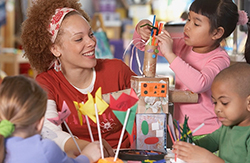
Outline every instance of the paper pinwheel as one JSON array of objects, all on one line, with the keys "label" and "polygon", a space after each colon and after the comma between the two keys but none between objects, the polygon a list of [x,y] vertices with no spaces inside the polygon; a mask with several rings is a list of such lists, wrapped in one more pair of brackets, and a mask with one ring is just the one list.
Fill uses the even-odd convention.
[{"label": "paper pinwheel", "polygon": [[58,126],[59,125],[63,123],[64,123],[65,126],[69,132],[72,138],[76,145],[76,148],[77,146],[79,152],[81,153],[81,150],[74,137],[69,127],[65,121],[67,117],[71,114],[71,112],[68,106],[65,101],[63,101],[62,110],[61,112],[58,112],[58,116],[54,118],[48,118],[48,120]]},{"label": "paper pinwheel", "polygon": [[95,98],[93,98],[93,97],[89,92],[88,95],[88,101],[84,102],[86,103],[84,104],[79,103],[80,107],[79,109],[80,111],[83,115],[87,115],[90,119],[96,123],[95,108],[95,103],[96,105],[98,110],[98,114],[100,115],[107,109],[109,105],[102,99],[101,88],[102,87],[99,87],[95,94]]},{"label": "paper pinwheel", "polygon": [[59,125],[65,121],[67,117],[71,114],[71,111],[70,111],[68,106],[65,101],[63,101],[62,110],[61,112],[58,112],[58,116],[54,118],[48,118],[48,120],[58,126]]}]

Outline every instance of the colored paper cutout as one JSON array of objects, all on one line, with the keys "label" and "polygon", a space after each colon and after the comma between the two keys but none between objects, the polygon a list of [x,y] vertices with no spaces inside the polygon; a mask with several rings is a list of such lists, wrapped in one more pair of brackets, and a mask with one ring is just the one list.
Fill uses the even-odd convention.
[{"label": "colored paper cutout", "polygon": [[157,97],[166,97],[167,95],[167,84],[165,83],[141,83],[141,96]]},{"label": "colored paper cutout", "polygon": [[134,90],[131,87],[130,95],[126,94],[127,93],[122,93],[116,101],[110,93],[110,108],[113,110],[122,111],[126,111],[127,109],[132,107],[138,100],[138,98]]},{"label": "colored paper cutout", "polygon": [[[126,127],[126,131],[130,134],[132,133],[132,131],[135,119],[136,111],[138,104],[136,104],[130,108],[131,110],[130,109],[130,114],[128,119]],[[123,126],[124,122],[126,115],[126,111],[119,111],[113,110],[113,112],[121,123],[122,123]]]},{"label": "colored paper cutout", "polygon": [[156,144],[159,140],[159,138],[155,137],[149,137],[145,139],[144,142],[146,144],[150,144],[148,145],[152,144]]},{"label": "colored paper cutout", "polygon": [[152,124],[152,130],[159,130],[159,123],[157,122],[153,123]]},{"label": "colored paper cutout", "polygon": [[147,135],[149,131],[149,127],[148,122],[144,120],[141,125],[141,129],[143,134],[146,135]]},{"label": "colored paper cutout", "polygon": [[71,114],[71,111],[70,111],[68,106],[65,101],[63,101],[62,110],[61,112],[58,112],[58,116],[54,118],[48,118],[49,121],[58,126],[59,125],[65,121],[67,117]]},{"label": "colored paper cutout", "polygon": [[152,53],[153,51],[153,49],[148,49],[147,52]]},{"label": "colored paper cutout", "polygon": [[164,135],[164,131],[162,130],[156,130],[156,137],[163,137]]}]

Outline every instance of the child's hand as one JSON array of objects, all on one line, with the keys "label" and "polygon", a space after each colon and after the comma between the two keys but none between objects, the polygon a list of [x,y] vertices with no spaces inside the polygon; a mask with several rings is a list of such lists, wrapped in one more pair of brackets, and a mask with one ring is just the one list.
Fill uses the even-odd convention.
[{"label": "child's hand", "polygon": [[99,141],[95,141],[95,142],[90,143],[82,150],[81,154],[87,156],[89,158],[90,162],[90,163],[98,161],[101,157],[101,154],[100,145]]},{"label": "child's hand", "polygon": [[212,163],[216,162],[217,163],[224,162],[223,160],[212,153],[204,148],[185,142],[181,141],[177,141],[173,146],[173,153],[177,154],[177,157],[180,159],[189,163],[189,162],[196,163]]},{"label": "child's hand", "polygon": [[105,139],[102,139],[103,146],[104,156],[105,157],[111,157],[115,156],[114,150],[112,148],[109,144]]},{"label": "child's hand", "polygon": [[[139,35],[140,35],[143,40],[147,41],[149,38],[151,34],[151,27],[147,25],[144,24],[148,24],[152,25],[152,24],[149,20],[145,19],[141,20],[137,25],[136,30]],[[143,25],[146,25],[142,27],[139,27]]]},{"label": "child's hand", "polygon": [[168,61],[170,64],[176,57],[176,56],[173,52],[173,40],[170,35],[166,30],[162,30],[162,33],[157,36],[154,37],[158,40],[158,43],[160,50],[162,54]]}]

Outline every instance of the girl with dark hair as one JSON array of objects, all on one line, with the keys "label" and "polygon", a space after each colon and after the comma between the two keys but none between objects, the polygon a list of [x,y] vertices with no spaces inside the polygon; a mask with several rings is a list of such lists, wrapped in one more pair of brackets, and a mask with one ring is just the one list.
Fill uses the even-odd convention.
[{"label": "girl with dark hair", "polygon": [[[214,107],[211,101],[211,85],[214,78],[219,72],[230,65],[230,59],[226,51],[220,46],[220,42],[231,34],[236,27],[237,23],[245,24],[247,22],[238,20],[247,20],[240,17],[246,17],[245,13],[238,15],[243,12],[238,10],[236,4],[231,0],[195,0],[189,8],[188,19],[184,27],[183,38],[172,38],[170,34],[165,30],[160,34],[156,36],[161,54],[166,58],[175,74],[175,88],[183,90],[191,90],[192,92],[199,93],[198,103],[192,104],[174,103],[174,118],[182,124],[184,123],[186,114],[189,118],[188,125],[192,131],[205,122],[205,125],[194,134],[196,138],[212,132],[219,128],[221,125],[213,111]],[[148,40],[151,32],[149,26],[139,27],[145,23],[153,24],[147,20],[143,20],[138,23],[134,34],[134,38],[140,38],[146,41]],[[139,49],[144,50],[144,44],[137,44]]]}]

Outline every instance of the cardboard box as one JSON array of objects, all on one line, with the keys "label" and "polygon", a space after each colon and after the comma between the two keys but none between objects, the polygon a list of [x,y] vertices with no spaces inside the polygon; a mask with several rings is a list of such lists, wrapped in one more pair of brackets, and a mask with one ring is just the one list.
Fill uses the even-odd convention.
[{"label": "cardboard box", "polygon": [[158,113],[160,114],[136,114],[136,136],[137,134],[136,143],[136,147],[137,149],[150,150],[154,150],[159,151],[166,152],[167,148],[167,136],[166,123],[167,119],[166,118],[166,114],[162,113]]},{"label": "cardboard box", "polygon": [[[136,92],[138,97],[139,97],[138,104],[137,113],[168,113],[169,92],[169,79],[166,77],[157,77],[152,78],[140,76],[132,76],[131,79],[131,86],[135,91]],[[166,88],[166,97],[155,97],[145,96],[141,96],[141,87],[142,83],[166,83],[167,87]]]}]

